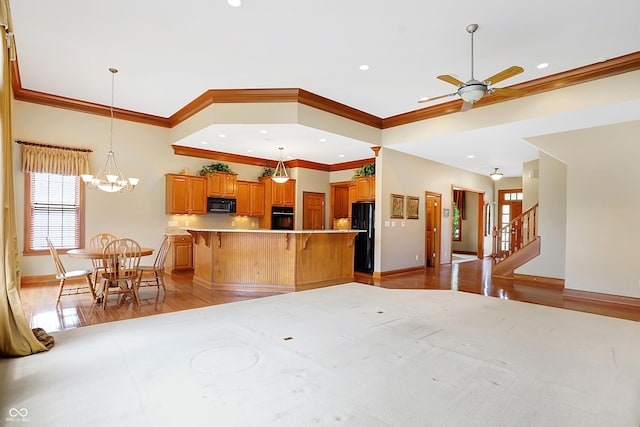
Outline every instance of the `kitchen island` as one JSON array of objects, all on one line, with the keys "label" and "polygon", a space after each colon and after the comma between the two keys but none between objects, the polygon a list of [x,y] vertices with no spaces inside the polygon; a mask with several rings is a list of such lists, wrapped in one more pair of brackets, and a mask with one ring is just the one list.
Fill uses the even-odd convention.
[{"label": "kitchen island", "polygon": [[354,278],[354,239],[359,230],[251,230],[229,229],[200,229],[188,228],[187,231],[194,237],[194,270],[193,283],[212,289],[242,291],[286,292],[297,291],[351,282]]}]

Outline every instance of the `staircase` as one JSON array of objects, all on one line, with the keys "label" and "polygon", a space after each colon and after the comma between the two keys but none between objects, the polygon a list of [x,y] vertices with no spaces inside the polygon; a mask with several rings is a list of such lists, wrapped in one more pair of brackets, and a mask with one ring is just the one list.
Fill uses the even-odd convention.
[{"label": "staircase", "polygon": [[538,203],[531,208],[512,220],[509,224],[503,227],[499,231],[494,225],[493,234],[493,238],[492,257],[494,261],[492,267],[492,276],[501,277],[512,278],[514,270],[540,254],[540,238],[537,234],[538,228]]}]

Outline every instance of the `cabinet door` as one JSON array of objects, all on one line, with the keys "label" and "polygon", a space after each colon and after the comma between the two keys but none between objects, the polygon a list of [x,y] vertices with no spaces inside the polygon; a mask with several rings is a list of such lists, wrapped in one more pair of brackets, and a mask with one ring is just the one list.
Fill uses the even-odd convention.
[{"label": "cabinet door", "polygon": [[252,183],[250,189],[250,196],[251,216],[260,217],[265,216],[265,188],[263,184],[259,183]]},{"label": "cabinet door", "polygon": [[184,270],[193,268],[193,257],[192,240],[191,236],[173,236],[172,270]]},{"label": "cabinet door", "polygon": [[207,214],[207,182],[205,178],[201,177],[190,177],[190,193],[189,197],[190,201],[190,206],[189,213],[194,214]]},{"label": "cabinet door", "polygon": [[351,218],[352,216],[352,207],[353,203],[357,201],[356,194],[356,188],[355,184],[353,184],[348,186],[348,217]]},{"label": "cabinet door", "polygon": [[365,177],[360,177],[356,178],[356,201],[367,201],[375,199],[375,176],[369,176]]},{"label": "cabinet door", "polygon": [[188,177],[184,176],[171,175],[167,175],[166,184],[167,188],[166,192],[167,210],[168,214],[186,214],[189,210],[189,186]]},{"label": "cabinet door", "polygon": [[295,207],[295,187],[296,181],[291,179],[284,183],[282,205],[283,206]]},{"label": "cabinet door", "polygon": [[236,206],[236,215],[246,216],[250,215],[251,211],[251,189],[252,185],[248,182],[240,181],[237,183]]},{"label": "cabinet door", "polygon": [[223,181],[223,197],[232,197],[230,198],[236,197],[237,193],[237,176],[232,174],[224,174]]},{"label": "cabinet door", "polygon": [[272,190],[271,200],[273,206],[284,206],[284,199],[285,187],[287,183],[277,183],[273,180],[271,184]]},{"label": "cabinet door", "polygon": [[206,175],[207,185],[207,195],[210,197],[222,197],[223,189],[223,180],[222,174],[218,173],[211,173]]},{"label": "cabinet door", "polygon": [[345,218],[349,216],[349,190],[347,186],[335,186],[334,189],[334,211],[333,218]]}]

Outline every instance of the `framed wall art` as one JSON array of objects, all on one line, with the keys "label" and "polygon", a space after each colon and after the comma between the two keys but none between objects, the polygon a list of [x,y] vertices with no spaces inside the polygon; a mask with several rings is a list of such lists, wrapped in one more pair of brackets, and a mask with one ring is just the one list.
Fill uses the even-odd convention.
[{"label": "framed wall art", "polygon": [[419,219],[419,197],[411,196],[407,196],[407,219]]},{"label": "framed wall art", "polygon": [[393,218],[400,218],[400,219],[404,218],[404,195],[391,194],[391,213],[390,217]]}]

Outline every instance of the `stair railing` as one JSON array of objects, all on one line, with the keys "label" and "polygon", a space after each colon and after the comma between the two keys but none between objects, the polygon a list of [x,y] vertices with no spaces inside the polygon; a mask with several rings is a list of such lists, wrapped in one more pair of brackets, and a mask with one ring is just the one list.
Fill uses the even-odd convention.
[{"label": "stair railing", "polygon": [[493,230],[492,257],[495,265],[499,263],[515,253],[529,243],[536,239],[538,230],[538,203],[531,208],[515,218],[499,230],[494,225]]}]

